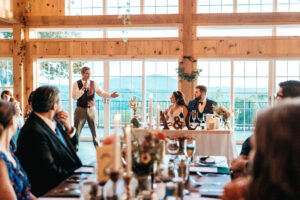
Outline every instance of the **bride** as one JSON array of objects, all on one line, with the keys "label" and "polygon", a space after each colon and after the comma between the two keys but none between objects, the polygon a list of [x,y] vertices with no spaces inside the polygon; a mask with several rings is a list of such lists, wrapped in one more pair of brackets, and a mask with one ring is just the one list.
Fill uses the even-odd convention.
[{"label": "bride", "polygon": [[167,108],[165,112],[166,114],[166,120],[172,124],[173,126],[174,122],[174,117],[180,115],[180,113],[183,113],[184,117],[184,122],[188,113],[182,92],[178,91],[174,91],[176,92],[173,92],[171,97],[170,100],[172,104],[168,109]]}]

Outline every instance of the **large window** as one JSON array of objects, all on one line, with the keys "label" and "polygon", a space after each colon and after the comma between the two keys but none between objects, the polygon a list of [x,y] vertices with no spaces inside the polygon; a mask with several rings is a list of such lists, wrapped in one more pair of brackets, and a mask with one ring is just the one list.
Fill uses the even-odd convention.
[{"label": "large window", "polygon": [[155,38],[174,37],[178,37],[179,33],[178,32],[178,27],[137,27],[135,28],[111,28],[107,29],[107,37],[110,38]]},{"label": "large window", "polygon": [[66,15],[102,15],[103,13],[103,0],[67,0],[65,1],[66,5]]},{"label": "large window", "polygon": [[[178,90],[178,80],[176,70],[178,63],[177,59],[138,59],[122,60],[118,59],[108,60],[81,60],[76,59],[60,60],[46,60],[42,59],[38,61],[38,86],[51,85],[60,88],[60,96],[62,101],[63,109],[68,111],[73,120],[72,116],[76,107],[75,101],[72,100],[71,95],[72,86],[75,81],[81,79],[81,75],[80,71],[83,66],[88,66],[91,70],[91,79],[98,83],[101,88],[110,93],[117,91],[120,96],[115,99],[104,99],[96,95],[95,100],[95,104],[97,111],[97,115],[98,119],[97,123],[99,136],[104,136],[104,131],[103,127],[109,127],[113,122],[114,115],[118,113],[122,114],[121,123],[125,124],[130,122],[133,114],[129,107],[129,101],[135,95],[140,104],[137,114],[142,115],[144,120],[147,114],[148,108],[149,93],[153,93],[153,117],[155,116],[156,106],[158,103],[164,111],[170,104],[170,97],[172,92]],[[81,137],[91,137],[89,130],[86,125],[82,132]],[[146,109],[142,109],[143,105]]]},{"label": "large window", "polygon": [[219,104],[222,104],[228,108],[231,106],[230,103],[231,100],[230,95],[230,91],[231,87],[230,83],[231,71],[231,61],[229,60],[218,60],[214,61],[210,60],[207,61],[203,60],[199,60],[198,65],[201,70],[202,68],[202,71],[199,78],[198,79],[198,84],[207,86],[208,88],[208,92],[207,97],[215,101]]},{"label": "large window", "polygon": [[300,10],[300,1],[296,0],[277,0],[278,4],[277,5],[278,12],[299,12]]},{"label": "large window", "polygon": [[[300,2],[297,0],[197,0],[197,13],[220,13],[237,12],[241,13],[260,12],[296,12],[300,11]],[[276,5],[277,3],[277,6],[273,6]]]},{"label": "large window", "polygon": [[175,37],[179,37],[179,30],[177,26],[171,27],[145,27],[123,28],[87,28],[83,29],[79,28],[68,29],[64,28],[57,28],[53,29],[43,28],[34,28],[30,29],[30,38],[33,39],[61,38],[104,38],[104,34],[106,38],[156,38]]},{"label": "large window", "polygon": [[0,28],[0,39],[12,39],[13,37],[13,35],[12,28]]},{"label": "large window", "polygon": [[234,98],[235,120],[235,130],[238,131],[250,132],[250,135],[254,128],[253,121],[258,111],[268,106],[268,93],[269,61],[261,60],[263,61],[257,60],[250,61],[248,60],[237,60],[233,62],[234,66]]},{"label": "large window", "polygon": [[231,59],[223,60],[208,60],[200,59],[198,62],[198,68],[203,70],[200,75],[198,80],[198,84],[206,85],[208,88],[207,98],[217,101],[218,104],[222,104],[226,107],[234,110],[234,120],[233,124],[236,135],[236,139],[244,139],[253,133],[253,121],[258,111],[268,106],[268,93],[269,61],[265,60],[229,60]]},{"label": "large window", "polygon": [[43,60],[45,61],[39,61],[38,64],[38,86],[41,86],[48,85],[57,87],[60,91],[60,97],[63,111],[64,110],[69,111],[69,102],[70,104],[69,97],[69,66],[67,61],[61,60],[47,60],[49,61]]},{"label": "large window", "polygon": [[300,26],[298,25],[288,25],[258,26],[260,25],[254,26],[243,26],[239,25],[241,26],[198,26],[197,29],[197,37],[247,37],[268,36],[300,36]]},{"label": "large window", "polygon": [[197,12],[200,13],[229,13],[233,12],[233,0],[198,0],[197,3]]},{"label": "large window", "polygon": [[276,60],[276,86],[277,90],[279,87],[279,83],[284,81],[291,80],[300,80],[300,60],[294,59],[285,60],[281,59],[283,60]]},{"label": "large window", "polygon": [[[151,92],[153,95],[153,109],[158,105],[160,105],[161,110],[168,108],[170,103],[170,98],[173,92],[178,90],[178,78],[176,70],[178,67],[178,60],[146,60],[145,65],[145,70],[146,86],[145,90],[146,98],[148,99]],[[148,102],[146,107],[148,108]],[[154,112],[155,115],[156,108]]]},{"label": "large window", "polygon": [[10,58],[0,58],[0,93],[4,90],[8,90],[13,91],[13,66],[12,59]]},{"label": "large window", "polygon": [[30,30],[30,35],[29,35],[31,39],[38,39],[57,38],[103,38],[103,29],[95,28],[76,29],[66,28],[50,28],[52,29],[46,28],[33,28],[31,29]]},{"label": "large window", "polygon": [[178,6],[179,0],[144,0],[144,14],[174,14],[178,13],[179,5]]},{"label": "large window", "polygon": [[122,122],[130,121],[131,117],[132,117],[133,113],[131,113],[128,105],[130,100],[133,96],[137,96],[137,100],[140,104],[140,108],[137,112],[141,115],[142,97],[142,92],[143,86],[142,82],[143,72],[143,61],[129,60],[128,61],[124,60],[124,61],[109,61],[110,81],[110,91],[116,91],[120,94],[119,98],[112,99],[110,104],[111,116],[111,122],[116,113],[120,113],[122,118]]},{"label": "large window", "polygon": [[218,37],[222,36],[223,37],[230,37],[245,36],[249,37],[260,36],[272,36],[272,32],[273,28],[272,26],[221,26],[217,27],[209,26],[199,26],[197,29],[197,37]]},{"label": "large window", "polygon": [[251,12],[272,12],[273,10],[273,0],[237,0],[237,12],[246,12],[244,13]]},{"label": "large window", "polygon": [[140,1],[142,0],[65,0],[66,4],[66,15],[108,15],[131,14],[174,14],[178,13],[179,9],[179,0],[146,0]]},{"label": "large window", "polygon": [[122,14],[140,14],[140,0],[108,0],[106,1],[107,7],[107,14],[113,15]]}]

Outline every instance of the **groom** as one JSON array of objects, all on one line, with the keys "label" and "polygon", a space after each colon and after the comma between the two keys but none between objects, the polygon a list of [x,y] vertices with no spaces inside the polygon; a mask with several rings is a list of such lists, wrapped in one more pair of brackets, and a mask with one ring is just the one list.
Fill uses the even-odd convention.
[{"label": "groom", "polygon": [[206,86],[202,85],[199,85],[195,87],[195,99],[191,100],[188,105],[188,112],[192,112],[194,110],[197,112],[198,116],[198,118],[203,118],[203,114],[204,114],[208,113],[213,114],[213,106],[218,104],[216,102],[206,98],[207,89]]}]

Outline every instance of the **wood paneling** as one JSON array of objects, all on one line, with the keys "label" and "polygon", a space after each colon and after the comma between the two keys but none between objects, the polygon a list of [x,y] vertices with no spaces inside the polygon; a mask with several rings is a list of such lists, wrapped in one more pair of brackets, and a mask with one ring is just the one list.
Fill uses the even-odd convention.
[{"label": "wood paneling", "polygon": [[1,38],[0,43],[0,47],[1,45],[0,52],[0,57],[12,57],[13,55],[13,40],[5,40],[7,39],[3,40]]},{"label": "wood paneling", "polygon": [[276,12],[278,13],[233,13],[211,14],[193,14],[193,24],[195,25],[210,26],[233,25],[265,25],[288,24],[299,24],[300,20],[300,14],[299,12],[291,13],[292,12],[288,13]]},{"label": "wood paneling", "polygon": [[[27,26],[33,27],[56,26],[54,27],[65,26],[94,26],[123,26],[122,21],[117,15],[104,15],[102,16],[59,16],[55,17],[55,16],[51,17],[47,16],[29,16],[25,17]],[[132,26],[146,26],[153,25],[168,24],[169,26],[182,23],[182,15],[176,15],[136,15],[130,16],[130,21],[132,22]]]},{"label": "wood paneling", "polygon": [[128,57],[132,58],[137,57],[179,57],[182,53],[182,41],[176,40],[129,40],[126,44],[122,41],[110,40],[92,40],[84,41],[71,39],[69,40],[60,41],[58,40],[37,40],[31,41],[29,47],[31,56],[40,58],[45,57],[81,57],[79,58],[86,57]]},{"label": "wood paneling", "polygon": [[299,49],[300,41],[300,37],[258,37],[256,38],[218,38],[220,39],[212,38],[205,38],[194,41],[194,52],[196,57],[201,57],[216,58],[223,57],[221,58],[240,57],[277,57],[300,57],[300,47]]},{"label": "wood paneling", "polygon": [[24,98],[24,88],[23,90],[24,84],[24,70],[23,72],[24,67],[23,62],[25,58],[25,51],[20,50],[23,48],[24,40],[23,42],[24,36],[24,29],[23,29],[21,24],[14,24],[13,27],[13,79],[14,97],[20,102],[20,106],[22,110],[24,110],[24,106],[23,102]]},{"label": "wood paneling", "polygon": [[[183,20],[183,52],[182,56],[190,56],[194,57],[193,38],[195,31],[194,27],[192,23],[192,12],[191,11],[195,9],[195,1],[193,0],[185,0],[184,4],[183,5],[183,11],[184,15]],[[178,88],[183,92],[186,99],[188,100],[193,98],[193,91],[196,83],[179,80],[179,83]],[[187,59],[185,59],[183,65],[185,73],[191,73],[194,68],[197,68],[196,64]],[[181,56],[181,61],[183,61]]]},{"label": "wood paneling", "polygon": [[66,0],[35,0],[33,4],[32,5],[31,10],[30,12],[25,14],[27,16],[60,16],[64,15],[65,11],[64,10],[64,1]]}]

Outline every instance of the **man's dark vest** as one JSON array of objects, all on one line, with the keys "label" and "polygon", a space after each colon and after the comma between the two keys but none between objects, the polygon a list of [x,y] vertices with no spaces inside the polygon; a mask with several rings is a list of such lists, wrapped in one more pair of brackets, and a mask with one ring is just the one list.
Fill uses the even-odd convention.
[{"label": "man's dark vest", "polygon": [[[80,107],[86,108],[91,107],[95,105],[95,88],[94,81],[90,80],[90,84],[89,85],[88,90],[86,90],[82,96],[77,100],[77,106]],[[82,80],[78,80],[77,83],[80,91],[83,86]]]}]

